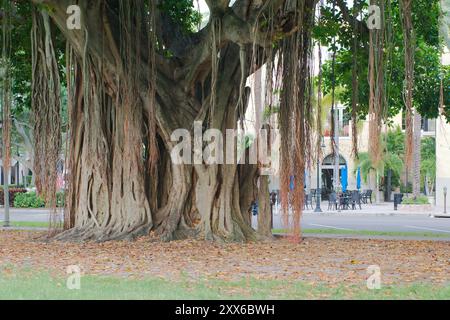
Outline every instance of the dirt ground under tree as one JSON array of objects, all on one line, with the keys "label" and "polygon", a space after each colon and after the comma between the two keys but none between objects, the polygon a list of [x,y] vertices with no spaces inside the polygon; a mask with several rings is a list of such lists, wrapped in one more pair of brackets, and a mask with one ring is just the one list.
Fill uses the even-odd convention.
[{"label": "dirt ground under tree", "polygon": [[383,284],[398,284],[421,283],[446,284],[450,283],[450,242],[329,239],[305,238],[301,244],[295,244],[285,240],[277,240],[272,242],[237,244],[221,244],[196,241],[151,242],[148,238],[142,238],[135,242],[80,243],[44,242],[35,239],[39,234],[35,232],[15,231],[2,231],[0,235],[0,267],[3,272],[13,272],[20,269],[46,271],[60,275],[65,274],[68,265],[80,265],[83,274],[129,277],[159,277],[171,280],[187,277],[193,280],[200,279],[236,280],[244,278],[296,281],[303,281],[310,284],[321,283],[331,285],[365,285],[368,276],[367,267],[371,265],[379,265]]}]

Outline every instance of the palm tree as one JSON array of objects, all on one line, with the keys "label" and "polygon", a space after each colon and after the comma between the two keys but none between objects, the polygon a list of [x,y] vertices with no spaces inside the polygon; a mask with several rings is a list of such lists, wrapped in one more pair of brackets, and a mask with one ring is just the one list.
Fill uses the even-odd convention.
[{"label": "palm tree", "polygon": [[404,136],[400,128],[387,132],[381,140],[381,146],[383,151],[383,155],[378,166],[374,165],[368,152],[359,153],[358,165],[361,170],[361,174],[364,182],[369,182],[369,186],[371,184],[370,177],[372,174],[381,172],[385,174],[390,170],[394,178],[399,179],[402,173],[402,170],[404,166],[404,162],[402,158],[404,154]]},{"label": "palm tree", "polygon": [[431,137],[426,137],[428,138],[423,139],[421,143],[421,155],[422,159],[421,164],[421,175],[423,179],[425,190],[426,195],[430,195],[433,189],[434,184],[436,175],[436,156],[435,152],[436,144],[435,139]]}]

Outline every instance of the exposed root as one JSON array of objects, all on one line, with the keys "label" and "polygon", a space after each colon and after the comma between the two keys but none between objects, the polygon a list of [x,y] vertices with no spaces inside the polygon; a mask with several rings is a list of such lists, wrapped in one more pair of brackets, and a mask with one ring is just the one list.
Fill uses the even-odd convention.
[{"label": "exposed root", "polygon": [[90,223],[83,227],[77,227],[63,232],[53,237],[49,238],[51,240],[66,242],[81,242],[94,241],[98,242],[117,241],[133,241],[140,237],[149,235],[152,225],[151,223],[147,223],[137,226],[126,228],[122,230],[117,230],[119,229],[97,227],[94,223]]}]

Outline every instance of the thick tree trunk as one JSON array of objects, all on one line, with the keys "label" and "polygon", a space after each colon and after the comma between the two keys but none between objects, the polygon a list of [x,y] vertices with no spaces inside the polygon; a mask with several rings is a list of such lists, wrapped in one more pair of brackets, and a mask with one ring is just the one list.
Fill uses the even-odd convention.
[{"label": "thick tree trunk", "polygon": [[[68,208],[72,218],[71,229],[58,237],[62,239],[100,240],[130,239],[153,230],[165,241],[196,235],[201,238],[209,240],[243,241],[256,239],[256,233],[251,227],[251,221],[244,218],[249,206],[249,201],[255,200],[255,193],[249,181],[253,181],[256,171],[251,165],[231,164],[190,165],[186,164],[174,164],[168,156],[176,144],[170,138],[171,133],[178,128],[189,128],[195,119],[188,114],[174,115],[173,110],[190,109],[195,116],[194,107],[185,102],[190,100],[182,95],[178,89],[161,84],[161,103],[157,111],[160,145],[162,155],[157,166],[158,178],[150,176],[144,165],[142,134],[142,119],[147,106],[118,103],[116,99],[104,94],[105,87],[95,82],[98,77],[94,76],[89,80],[91,93],[80,92],[85,86],[81,77],[77,77],[77,100],[71,113],[72,130],[71,135],[71,181]],[[230,102],[225,99],[218,103],[212,125],[222,128],[222,133],[229,129],[236,129],[237,113],[234,107],[237,100],[236,87],[229,84],[221,86],[222,94],[234,97]],[[94,66],[90,72],[95,75],[98,71]],[[225,76],[219,82],[229,82]],[[155,183],[156,187],[147,187]],[[141,100],[146,101],[144,95]]]},{"label": "thick tree trunk", "polygon": [[269,176],[261,176],[259,179],[259,185],[258,200],[259,208],[258,219],[258,227],[257,232],[261,237],[265,237],[269,239],[272,238],[272,214],[270,206],[269,187]]},{"label": "thick tree trunk", "polygon": [[77,93],[78,100],[71,114],[72,131],[71,136],[70,172],[72,176],[69,193],[68,209],[73,217],[73,228],[59,236],[63,238],[106,240],[131,238],[148,233],[153,226],[150,208],[145,192],[143,149],[141,139],[141,130],[143,114],[141,106],[115,100],[110,97],[103,92],[103,83],[96,82],[99,73],[93,68],[89,70],[92,77],[89,82],[89,90],[85,92],[80,92],[84,85],[88,85],[79,79]]}]

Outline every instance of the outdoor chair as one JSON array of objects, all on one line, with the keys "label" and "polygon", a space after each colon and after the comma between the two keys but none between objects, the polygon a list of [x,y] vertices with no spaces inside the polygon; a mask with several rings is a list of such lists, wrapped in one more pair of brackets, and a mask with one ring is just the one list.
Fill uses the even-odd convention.
[{"label": "outdoor chair", "polygon": [[367,204],[370,200],[371,205],[372,203],[372,190],[365,190],[362,196],[363,202],[363,203]]},{"label": "outdoor chair", "polygon": [[317,194],[316,196],[317,190],[315,189],[311,189],[311,201],[315,201],[316,199],[316,198]]},{"label": "outdoor chair", "polygon": [[345,193],[342,193],[339,197],[339,206],[340,210],[348,210],[349,208],[349,201],[350,197]]},{"label": "outdoor chair", "polygon": [[305,200],[304,205],[305,209],[309,209],[310,207],[312,210],[312,200],[311,195],[307,194],[305,196]]},{"label": "outdoor chair", "polygon": [[258,206],[257,202],[254,201],[251,206],[251,211],[253,215],[253,216],[257,216],[258,214]]},{"label": "outdoor chair", "polygon": [[328,210],[333,210],[333,206],[337,211],[338,204],[337,201],[337,197],[335,192],[333,192],[329,194],[328,203]]},{"label": "outdoor chair", "polygon": [[364,190],[360,192],[361,203],[362,202],[364,204],[366,204],[366,200],[365,196],[366,194],[366,190]]},{"label": "outdoor chair", "polygon": [[351,200],[352,210],[356,210],[356,205],[359,205],[360,210],[362,210],[361,201],[361,197],[358,191],[353,191],[351,195]]}]

